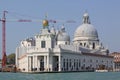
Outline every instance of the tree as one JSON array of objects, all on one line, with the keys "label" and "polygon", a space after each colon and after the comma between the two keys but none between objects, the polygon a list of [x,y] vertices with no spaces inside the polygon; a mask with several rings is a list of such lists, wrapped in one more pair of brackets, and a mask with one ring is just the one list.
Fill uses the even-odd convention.
[{"label": "tree", "polygon": [[15,64],[15,53],[12,53],[8,55],[7,58],[7,64]]}]

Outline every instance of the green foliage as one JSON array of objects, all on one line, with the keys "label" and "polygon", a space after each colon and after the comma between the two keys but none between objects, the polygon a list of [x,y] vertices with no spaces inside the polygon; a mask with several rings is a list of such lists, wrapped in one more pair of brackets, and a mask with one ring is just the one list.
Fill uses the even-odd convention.
[{"label": "green foliage", "polygon": [[15,53],[12,53],[8,55],[7,58],[7,64],[15,64]]}]

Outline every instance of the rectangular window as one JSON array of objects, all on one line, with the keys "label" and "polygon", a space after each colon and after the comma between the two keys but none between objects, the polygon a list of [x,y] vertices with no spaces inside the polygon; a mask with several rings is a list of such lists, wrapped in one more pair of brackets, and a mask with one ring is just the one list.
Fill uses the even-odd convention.
[{"label": "rectangular window", "polygon": [[79,59],[79,68],[81,65],[81,61]]},{"label": "rectangular window", "polygon": [[45,48],[46,44],[46,42],[45,41],[41,41],[41,48]]}]

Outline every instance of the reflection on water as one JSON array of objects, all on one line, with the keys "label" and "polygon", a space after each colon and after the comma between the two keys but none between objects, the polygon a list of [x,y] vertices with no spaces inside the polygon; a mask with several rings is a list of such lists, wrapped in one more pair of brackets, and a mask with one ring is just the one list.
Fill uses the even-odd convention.
[{"label": "reflection on water", "polygon": [[112,79],[116,80],[120,80],[120,75],[119,77],[120,72],[102,72],[104,73],[100,72],[102,73],[98,72],[83,72],[69,73],[48,73],[34,74],[19,73],[5,73],[7,72],[4,73],[0,72],[0,80],[106,80],[104,79],[109,80],[114,80]]}]

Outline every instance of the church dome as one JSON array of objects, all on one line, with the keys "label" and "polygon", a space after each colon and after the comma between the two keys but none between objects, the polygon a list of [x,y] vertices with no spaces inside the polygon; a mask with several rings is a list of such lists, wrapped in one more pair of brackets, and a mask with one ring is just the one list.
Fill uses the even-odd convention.
[{"label": "church dome", "polygon": [[65,28],[63,25],[61,31],[58,32],[57,41],[70,41],[70,36],[66,33]]},{"label": "church dome", "polygon": [[57,41],[70,41],[70,36],[66,33],[59,33],[57,39]]},{"label": "church dome", "polygon": [[85,13],[83,17],[83,24],[78,27],[75,32],[74,37],[74,41],[79,40],[98,40],[98,35],[97,31],[94,27],[90,22],[88,13]]},{"label": "church dome", "polygon": [[74,37],[81,37],[94,38],[98,38],[98,35],[97,30],[92,26],[94,25],[88,24],[83,24],[81,25],[76,29]]}]

